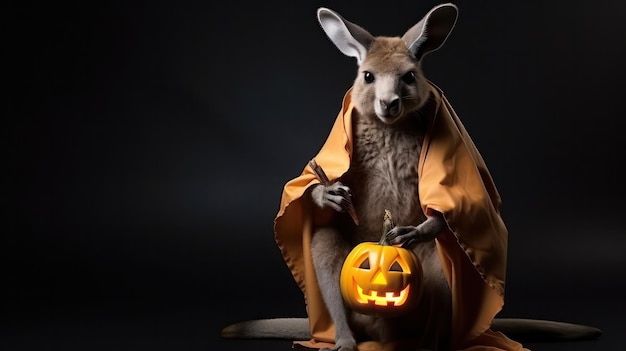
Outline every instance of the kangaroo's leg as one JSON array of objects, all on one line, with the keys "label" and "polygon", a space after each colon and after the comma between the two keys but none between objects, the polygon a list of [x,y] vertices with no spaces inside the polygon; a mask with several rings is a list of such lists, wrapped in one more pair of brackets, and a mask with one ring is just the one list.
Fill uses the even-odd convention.
[{"label": "kangaroo's leg", "polygon": [[356,350],[356,342],[348,322],[348,311],[344,304],[340,288],[340,274],[343,263],[350,250],[350,246],[342,237],[338,229],[330,227],[324,227],[318,229],[312,237],[311,247],[313,262],[322,297],[333,321],[335,325],[335,338],[336,350],[343,351],[352,351]]}]

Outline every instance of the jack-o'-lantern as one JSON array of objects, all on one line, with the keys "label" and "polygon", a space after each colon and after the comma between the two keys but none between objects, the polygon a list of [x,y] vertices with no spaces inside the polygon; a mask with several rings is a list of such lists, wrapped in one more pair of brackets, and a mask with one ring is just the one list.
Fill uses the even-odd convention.
[{"label": "jack-o'-lantern", "polygon": [[385,235],[389,228],[390,216],[387,211],[385,216],[386,222],[383,237],[380,242],[364,242],[357,245],[348,255],[341,270],[340,283],[341,292],[346,305],[354,311],[366,314],[373,314],[383,316],[392,316],[401,314],[411,309],[419,300],[422,290],[423,271],[418,258],[412,251],[401,247],[391,246],[385,239]]}]

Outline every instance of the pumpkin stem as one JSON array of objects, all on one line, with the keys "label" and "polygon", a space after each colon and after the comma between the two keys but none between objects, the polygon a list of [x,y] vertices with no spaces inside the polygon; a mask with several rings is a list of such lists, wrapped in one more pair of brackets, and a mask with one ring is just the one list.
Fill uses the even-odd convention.
[{"label": "pumpkin stem", "polygon": [[383,226],[381,239],[379,242],[380,245],[387,246],[391,246],[391,244],[387,238],[386,234],[392,229],[396,226],[395,225],[392,220],[392,216],[390,211],[387,209],[385,209],[383,221]]}]

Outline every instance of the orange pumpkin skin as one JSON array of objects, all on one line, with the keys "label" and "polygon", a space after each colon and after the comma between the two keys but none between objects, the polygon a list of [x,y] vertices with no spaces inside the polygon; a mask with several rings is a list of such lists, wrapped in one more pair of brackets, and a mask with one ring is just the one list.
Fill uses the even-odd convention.
[{"label": "orange pumpkin skin", "polygon": [[356,246],[348,255],[341,270],[340,281],[341,292],[345,303],[352,310],[360,313],[388,317],[398,316],[412,309],[420,299],[422,291],[423,270],[418,258],[412,251],[399,247],[384,245],[374,242],[365,242]]}]

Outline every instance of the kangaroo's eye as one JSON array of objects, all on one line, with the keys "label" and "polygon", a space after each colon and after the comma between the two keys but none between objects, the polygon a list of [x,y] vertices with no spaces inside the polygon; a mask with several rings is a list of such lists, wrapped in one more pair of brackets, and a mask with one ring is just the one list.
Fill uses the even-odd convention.
[{"label": "kangaroo's eye", "polygon": [[371,72],[367,71],[365,71],[364,74],[364,78],[365,82],[369,84],[370,83],[374,82],[375,79],[373,74]]},{"label": "kangaroo's eye", "polygon": [[402,76],[402,80],[407,84],[411,84],[415,82],[416,78],[415,73],[412,71],[410,71],[408,72]]}]

